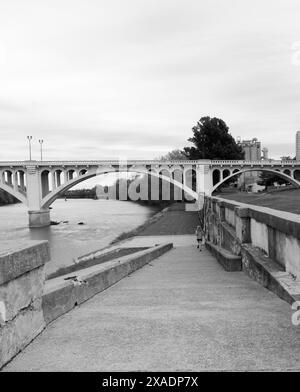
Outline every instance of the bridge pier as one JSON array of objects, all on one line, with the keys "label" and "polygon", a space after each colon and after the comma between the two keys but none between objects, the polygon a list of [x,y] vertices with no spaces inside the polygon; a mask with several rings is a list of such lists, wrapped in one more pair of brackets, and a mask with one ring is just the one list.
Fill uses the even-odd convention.
[{"label": "bridge pier", "polygon": [[197,165],[196,178],[197,178],[196,182],[197,188],[197,193],[200,194],[204,194],[208,196],[210,196],[212,192],[213,184],[212,177],[212,173],[210,168],[208,164],[204,164],[206,165]]},{"label": "bridge pier", "polygon": [[50,226],[50,210],[48,209],[43,209],[39,210],[33,211],[28,211],[29,217],[29,227],[32,228],[37,228]]}]

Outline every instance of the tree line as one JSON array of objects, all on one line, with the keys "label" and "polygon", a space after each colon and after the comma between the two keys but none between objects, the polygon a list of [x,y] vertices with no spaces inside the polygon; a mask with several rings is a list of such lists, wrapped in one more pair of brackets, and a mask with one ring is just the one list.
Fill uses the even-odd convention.
[{"label": "tree line", "polygon": [[[184,147],[182,150],[176,149],[159,158],[164,161],[173,160],[196,160],[200,159],[215,160],[244,160],[244,153],[242,148],[229,133],[229,128],[225,122],[220,118],[206,116],[201,118],[193,128],[192,127],[193,136],[187,140],[193,144],[192,146]],[[259,176],[260,179],[259,184],[267,187],[275,183],[282,184],[288,181],[280,176],[262,171]],[[282,157],[282,160],[294,160],[297,158],[286,157]],[[236,181],[233,178],[228,180],[228,183]]]}]

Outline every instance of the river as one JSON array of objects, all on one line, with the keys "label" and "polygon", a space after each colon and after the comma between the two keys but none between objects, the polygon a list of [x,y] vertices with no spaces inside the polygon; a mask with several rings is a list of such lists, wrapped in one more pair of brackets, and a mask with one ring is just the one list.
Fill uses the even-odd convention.
[{"label": "river", "polygon": [[[157,208],[140,205],[132,202],[111,200],[73,199],[66,201],[62,199],[57,199],[52,205],[51,216],[51,220],[56,221],[65,222],[58,225],[36,229],[28,229],[28,216],[26,207],[22,204],[16,204],[0,207],[0,245],[2,240],[15,240],[17,244],[18,239],[39,240],[48,240],[50,245],[51,257],[51,262],[46,264],[46,274],[51,273],[63,266],[69,265],[78,257],[83,255],[100,249],[106,246],[122,232],[131,230],[142,224],[156,212]],[[79,222],[84,222],[84,225],[78,225]]]}]

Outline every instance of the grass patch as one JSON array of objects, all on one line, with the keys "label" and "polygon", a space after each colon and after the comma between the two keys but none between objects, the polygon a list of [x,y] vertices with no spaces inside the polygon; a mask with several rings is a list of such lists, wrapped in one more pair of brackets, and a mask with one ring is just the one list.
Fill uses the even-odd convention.
[{"label": "grass patch", "polygon": [[291,212],[291,213],[300,214],[300,189],[288,189],[290,190],[279,191],[263,192],[258,194],[254,194],[242,192],[238,192],[229,194],[221,193],[215,195],[215,196],[230,200],[237,201],[243,203],[266,207],[282,211]]},{"label": "grass patch", "polygon": [[110,245],[113,245],[119,242],[133,237],[136,236],[147,228],[147,227],[156,222],[163,217],[165,213],[169,210],[169,206],[154,215],[143,224],[132,230],[127,232],[123,232],[110,243]]}]

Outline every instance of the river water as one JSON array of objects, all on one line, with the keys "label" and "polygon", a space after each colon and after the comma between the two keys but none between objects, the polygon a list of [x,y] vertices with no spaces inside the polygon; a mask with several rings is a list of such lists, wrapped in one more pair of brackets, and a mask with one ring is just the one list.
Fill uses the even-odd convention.
[{"label": "river water", "polygon": [[[124,231],[129,231],[142,224],[158,210],[153,207],[142,206],[136,203],[124,201],[108,200],[76,199],[69,199],[67,202],[62,199],[57,199],[52,205],[51,216],[51,220],[55,221],[66,222],[58,225],[36,229],[28,229],[28,215],[26,207],[22,204],[17,204],[0,207],[0,245],[2,240],[15,240],[17,244],[18,239],[45,240],[49,240],[51,255],[51,262],[46,264],[46,274],[53,272],[59,268],[73,263],[76,258],[88,253],[98,250],[106,246],[115,238]],[[84,225],[78,225],[79,222],[84,222]]]}]

